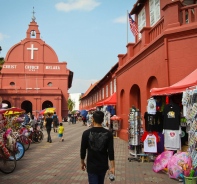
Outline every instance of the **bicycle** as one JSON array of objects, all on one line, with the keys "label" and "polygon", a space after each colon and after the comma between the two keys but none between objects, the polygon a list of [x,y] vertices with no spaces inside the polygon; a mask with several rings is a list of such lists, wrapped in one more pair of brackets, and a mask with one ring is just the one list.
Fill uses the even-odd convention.
[{"label": "bicycle", "polygon": [[[9,152],[9,155],[13,157],[13,158],[11,161],[8,156],[6,156],[4,152],[2,146],[0,149],[0,171],[4,173],[4,174],[8,174],[11,173],[15,170],[16,166],[16,158],[14,153],[13,152]],[[8,149],[6,148],[7,150],[5,151],[8,151]],[[2,142],[1,143],[2,145]],[[5,150],[5,147],[4,148]]]},{"label": "bicycle", "polygon": [[[25,153],[25,149],[22,143],[18,142],[13,138],[12,129],[7,129],[3,134],[3,140],[5,141],[3,141],[7,149],[14,154],[16,158],[15,158],[16,160],[20,160],[24,155]],[[12,154],[9,158],[10,160],[14,160],[14,157]]]},{"label": "bicycle", "polygon": [[34,143],[38,143],[42,142],[43,138],[44,140],[44,135],[42,131],[37,129],[36,127],[35,129],[31,127],[26,125],[25,127],[27,128],[29,135],[28,133],[28,138]]},{"label": "bicycle", "polygon": [[24,155],[25,153],[25,149],[22,143],[18,142],[16,142],[15,145],[15,146],[13,153],[15,154],[10,156],[9,159],[13,161],[14,160],[14,156],[15,156],[16,161],[20,160]]},{"label": "bicycle", "polygon": [[[16,132],[12,132],[12,137],[16,139],[15,140],[23,144],[23,145],[25,149],[25,151],[29,149],[31,141],[30,140],[24,133],[24,135],[21,133]],[[21,129],[22,131],[23,133],[23,129]]]}]

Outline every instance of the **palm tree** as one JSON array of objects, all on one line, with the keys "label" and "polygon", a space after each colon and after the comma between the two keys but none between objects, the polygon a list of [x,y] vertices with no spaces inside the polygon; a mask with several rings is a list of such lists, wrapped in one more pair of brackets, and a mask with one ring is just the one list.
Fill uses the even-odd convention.
[{"label": "palm tree", "polygon": [[2,68],[2,67],[4,63],[5,62],[3,57],[0,57],[0,72]]},{"label": "palm tree", "polygon": [[71,99],[69,98],[67,102],[68,106],[68,110],[71,112],[72,112],[75,106],[75,102]]}]

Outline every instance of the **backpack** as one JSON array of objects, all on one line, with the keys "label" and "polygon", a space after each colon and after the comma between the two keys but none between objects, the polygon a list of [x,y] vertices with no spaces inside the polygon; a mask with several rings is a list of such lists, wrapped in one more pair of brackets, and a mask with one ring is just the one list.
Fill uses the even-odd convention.
[{"label": "backpack", "polygon": [[56,122],[58,121],[57,115],[54,115],[53,117],[53,121]]}]

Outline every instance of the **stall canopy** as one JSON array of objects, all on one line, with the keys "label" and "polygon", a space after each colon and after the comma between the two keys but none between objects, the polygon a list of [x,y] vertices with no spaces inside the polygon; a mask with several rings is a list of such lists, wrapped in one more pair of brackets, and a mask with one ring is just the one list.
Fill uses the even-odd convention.
[{"label": "stall canopy", "polygon": [[102,101],[97,103],[96,106],[110,105],[116,105],[117,100],[116,97],[116,92],[114,93],[109,97],[106,99]]},{"label": "stall canopy", "polygon": [[180,93],[184,92],[187,88],[192,87],[197,85],[197,69],[195,70],[187,76],[180,81],[168,87],[160,88],[152,88],[150,92],[151,92],[151,96],[164,95],[168,95],[173,94]]}]

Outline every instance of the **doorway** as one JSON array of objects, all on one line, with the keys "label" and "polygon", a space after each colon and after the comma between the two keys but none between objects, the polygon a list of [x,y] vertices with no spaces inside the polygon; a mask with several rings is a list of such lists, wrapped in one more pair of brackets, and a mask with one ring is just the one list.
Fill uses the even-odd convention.
[{"label": "doorway", "polygon": [[21,105],[21,108],[25,110],[27,114],[28,113],[31,113],[32,115],[32,103],[29,101],[23,101]]}]

